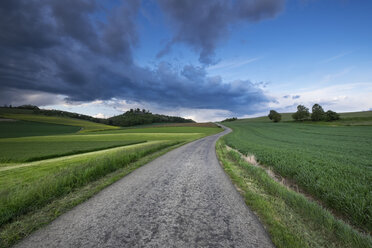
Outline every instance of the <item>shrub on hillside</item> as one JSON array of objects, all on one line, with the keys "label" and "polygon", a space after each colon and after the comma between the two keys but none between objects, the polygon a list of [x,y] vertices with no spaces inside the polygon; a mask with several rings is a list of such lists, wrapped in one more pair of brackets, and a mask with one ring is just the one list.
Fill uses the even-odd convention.
[{"label": "shrub on hillside", "polygon": [[330,121],[339,120],[340,119],[340,115],[337,113],[333,111],[329,110],[325,113],[325,119],[326,121]]},{"label": "shrub on hillside", "polygon": [[228,118],[222,121],[223,122],[229,122],[237,120],[237,118],[235,117],[231,117],[233,118]]},{"label": "shrub on hillside", "polygon": [[309,109],[302,105],[298,105],[297,108],[297,112],[292,115],[292,118],[295,120],[304,120],[308,119],[309,115],[310,117]]},{"label": "shrub on hillside", "polygon": [[274,110],[270,110],[270,112],[268,116],[270,120],[272,120],[274,122],[279,122],[281,119],[281,115],[277,112]]}]

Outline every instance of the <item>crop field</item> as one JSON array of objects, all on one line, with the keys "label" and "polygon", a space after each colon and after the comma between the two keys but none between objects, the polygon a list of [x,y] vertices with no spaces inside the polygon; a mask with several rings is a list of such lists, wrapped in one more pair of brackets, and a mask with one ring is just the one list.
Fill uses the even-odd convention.
[{"label": "crop field", "polygon": [[[222,129],[218,127],[164,127],[133,129],[116,129],[101,131],[71,133],[78,131],[81,127],[54,124],[24,121],[0,122],[1,132],[4,136],[0,140],[0,247],[10,245],[45,223],[46,214],[40,213],[40,209],[48,208],[48,221],[52,220],[62,213],[59,209],[60,203],[51,208],[56,201],[68,202],[65,211],[79,203],[67,196],[81,191],[85,199],[103,187],[98,185],[86,193],[83,189],[89,187],[108,175],[114,174],[107,179],[110,183],[121,178],[114,175],[116,171],[125,171],[120,173],[124,175],[147,161],[145,158],[151,156],[159,156],[162,152],[173,148],[190,141],[220,132]],[[32,221],[26,222],[27,218],[31,217]],[[129,166],[136,163],[141,163],[134,166]],[[18,128],[23,130],[17,133]]]},{"label": "crop field", "polygon": [[372,227],[372,126],[335,126],[315,125],[300,123],[276,123],[253,121],[248,119],[227,123],[223,123],[233,129],[232,133],[224,137],[225,144],[238,150],[244,154],[253,154],[260,163],[271,168],[283,177],[291,179],[305,191],[320,201],[337,215],[341,216],[355,226],[371,233]]}]

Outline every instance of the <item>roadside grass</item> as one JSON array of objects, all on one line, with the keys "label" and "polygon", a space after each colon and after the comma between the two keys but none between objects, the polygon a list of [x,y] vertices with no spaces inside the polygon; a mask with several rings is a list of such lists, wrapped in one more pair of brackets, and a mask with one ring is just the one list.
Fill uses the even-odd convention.
[{"label": "roadside grass", "polygon": [[79,132],[87,132],[105,130],[110,130],[119,129],[119,127],[102,124],[89,121],[82,120],[64,117],[49,116],[33,114],[22,114],[4,113],[0,113],[0,117],[18,120],[29,121],[44,123],[58,124],[72,126],[76,126],[81,127],[81,131]]},{"label": "roadside grass", "polygon": [[362,234],[343,222],[334,218],[332,214],[314,202],[311,202],[302,195],[290,190],[276,182],[261,168],[251,165],[242,159],[238,153],[232,150],[228,151],[223,138],[217,142],[216,151],[224,169],[245,199],[246,203],[259,217],[270,234],[272,240],[278,248],[299,247],[372,247],[372,240],[370,236]]},{"label": "roadside grass", "polygon": [[30,136],[38,136],[53,135],[71,133],[75,133],[79,131],[81,127],[54,124],[46,123],[42,123],[26,121],[0,121],[0,138],[10,138]]},{"label": "roadside grass", "polygon": [[10,223],[0,226],[0,247],[10,247],[23,238],[29,235],[34,231],[46,225],[64,213],[72,209],[72,208],[88,199],[106,187],[112,184],[141,166],[144,165],[158,157],[184,144],[184,142],[183,142],[163,148],[145,156],[139,159],[135,162],[130,163],[104,176],[99,179],[87,184],[86,185],[72,190],[64,196],[52,201],[44,206],[33,210],[26,214],[14,217]]},{"label": "roadside grass", "polygon": [[75,189],[83,186],[125,166],[140,159],[142,157],[168,147],[178,144],[180,141],[154,141],[152,142],[130,146],[117,150],[100,155],[102,156],[81,157],[63,160],[56,162],[42,163],[33,166],[17,168],[11,170],[3,171],[0,177],[0,226],[10,222],[15,218],[43,207],[54,200],[71,192]]},{"label": "roadside grass", "polygon": [[372,144],[372,127],[364,126],[341,126],[333,127],[317,125],[305,125],[298,123],[281,123],[247,122],[240,121],[225,124],[234,130],[223,138],[228,146],[238,150],[243,154],[253,154],[259,163],[269,167],[281,176],[292,180],[303,190],[321,202],[336,214],[341,216],[356,227],[371,234],[372,228]]}]

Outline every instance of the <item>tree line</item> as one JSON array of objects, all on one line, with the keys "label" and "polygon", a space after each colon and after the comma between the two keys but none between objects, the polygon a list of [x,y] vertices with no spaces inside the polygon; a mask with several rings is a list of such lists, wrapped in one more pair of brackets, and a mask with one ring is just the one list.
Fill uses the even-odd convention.
[{"label": "tree line", "polygon": [[[303,121],[307,120],[318,121],[332,121],[339,120],[341,116],[337,113],[331,110],[329,110],[325,112],[321,105],[315,103],[312,107],[312,113],[309,112],[309,108],[308,108],[303,105],[298,105],[297,108],[297,112],[296,112],[292,114],[292,118],[296,121]],[[278,122],[281,120],[281,115],[277,112],[274,110],[270,110],[270,112],[268,116],[271,121]]]}]

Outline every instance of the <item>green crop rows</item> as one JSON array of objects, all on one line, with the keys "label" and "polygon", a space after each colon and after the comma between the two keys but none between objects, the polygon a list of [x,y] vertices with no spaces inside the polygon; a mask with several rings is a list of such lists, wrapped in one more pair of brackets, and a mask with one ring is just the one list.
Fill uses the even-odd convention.
[{"label": "green crop rows", "polygon": [[327,126],[298,123],[276,123],[242,120],[225,124],[233,129],[233,132],[224,138],[227,144],[245,154],[254,154],[260,163],[271,167],[278,173],[287,178],[293,179],[299,186],[318,199],[335,212],[347,219],[354,225],[371,233],[372,228],[372,126]]}]

